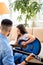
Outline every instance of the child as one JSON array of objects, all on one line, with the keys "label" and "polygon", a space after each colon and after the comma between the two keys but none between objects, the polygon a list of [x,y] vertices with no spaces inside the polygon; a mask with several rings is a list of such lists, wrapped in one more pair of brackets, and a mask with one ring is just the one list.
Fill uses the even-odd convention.
[{"label": "child", "polygon": [[[28,44],[35,40],[35,37],[32,35],[28,33],[27,32],[23,24],[21,24],[17,26],[17,36],[18,34],[16,43],[18,46],[18,41],[21,39],[28,40],[25,42],[24,40],[21,45],[24,47]],[[27,56],[20,53],[19,55],[19,53],[15,53],[15,57],[14,55],[15,60],[17,60],[17,58],[21,63]],[[20,61],[20,60],[21,60],[22,61]]]},{"label": "child", "polygon": [[25,46],[35,40],[35,37],[32,35],[28,33],[27,33],[26,29],[23,24],[19,24],[17,27],[17,35],[18,33],[17,42],[18,45],[18,42],[20,39],[27,40],[26,43],[24,40],[21,45],[25,47]]}]

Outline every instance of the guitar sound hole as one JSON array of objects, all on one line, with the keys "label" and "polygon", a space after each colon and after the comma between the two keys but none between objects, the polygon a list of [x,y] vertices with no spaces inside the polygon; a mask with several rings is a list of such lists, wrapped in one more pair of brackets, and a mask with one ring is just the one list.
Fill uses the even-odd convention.
[{"label": "guitar sound hole", "polygon": [[30,47],[31,52],[32,51],[33,51],[34,46],[32,44]]}]

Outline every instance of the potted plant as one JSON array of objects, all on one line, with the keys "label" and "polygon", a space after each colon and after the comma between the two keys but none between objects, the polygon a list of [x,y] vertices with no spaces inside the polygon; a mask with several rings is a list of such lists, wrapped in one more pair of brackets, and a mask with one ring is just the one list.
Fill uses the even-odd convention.
[{"label": "potted plant", "polygon": [[13,10],[15,11],[17,11],[15,10],[20,11],[20,15],[18,16],[19,20],[22,20],[23,15],[25,15],[25,26],[27,26],[27,21],[30,19],[34,18],[39,11],[40,11],[41,5],[42,4],[37,3],[39,2],[28,0],[15,0],[12,5],[13,5]]}]

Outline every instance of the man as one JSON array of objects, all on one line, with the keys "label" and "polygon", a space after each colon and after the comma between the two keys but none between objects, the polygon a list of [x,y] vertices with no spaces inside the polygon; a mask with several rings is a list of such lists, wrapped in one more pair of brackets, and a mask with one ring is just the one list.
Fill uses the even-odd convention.
[{"label": "man", "polygon": [[[12,28],[12,21],[8,19],[4,19],[4,21],[3,19],[1,23],[1,27],[0,40],[0,65],[15,65],[14,60],[13,53],[12,49],[8,43],[9,43],[7,37],[7,35],[8,37],[10,33]],[[24,61],[19,65],[24,65],[30,60],[32,55],[28,56],[25,60],[26,61]]]}]

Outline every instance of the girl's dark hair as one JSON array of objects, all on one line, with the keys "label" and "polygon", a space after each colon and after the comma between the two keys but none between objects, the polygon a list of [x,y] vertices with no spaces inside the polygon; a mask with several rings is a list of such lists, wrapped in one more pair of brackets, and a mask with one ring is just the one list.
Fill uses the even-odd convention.
[{"label": "girl's dark hair", "polygon": [[22,24],[20,24],[16,27],[19,29],[21,34],[23,34],[27,33],[27,32],[24,25]]}]

